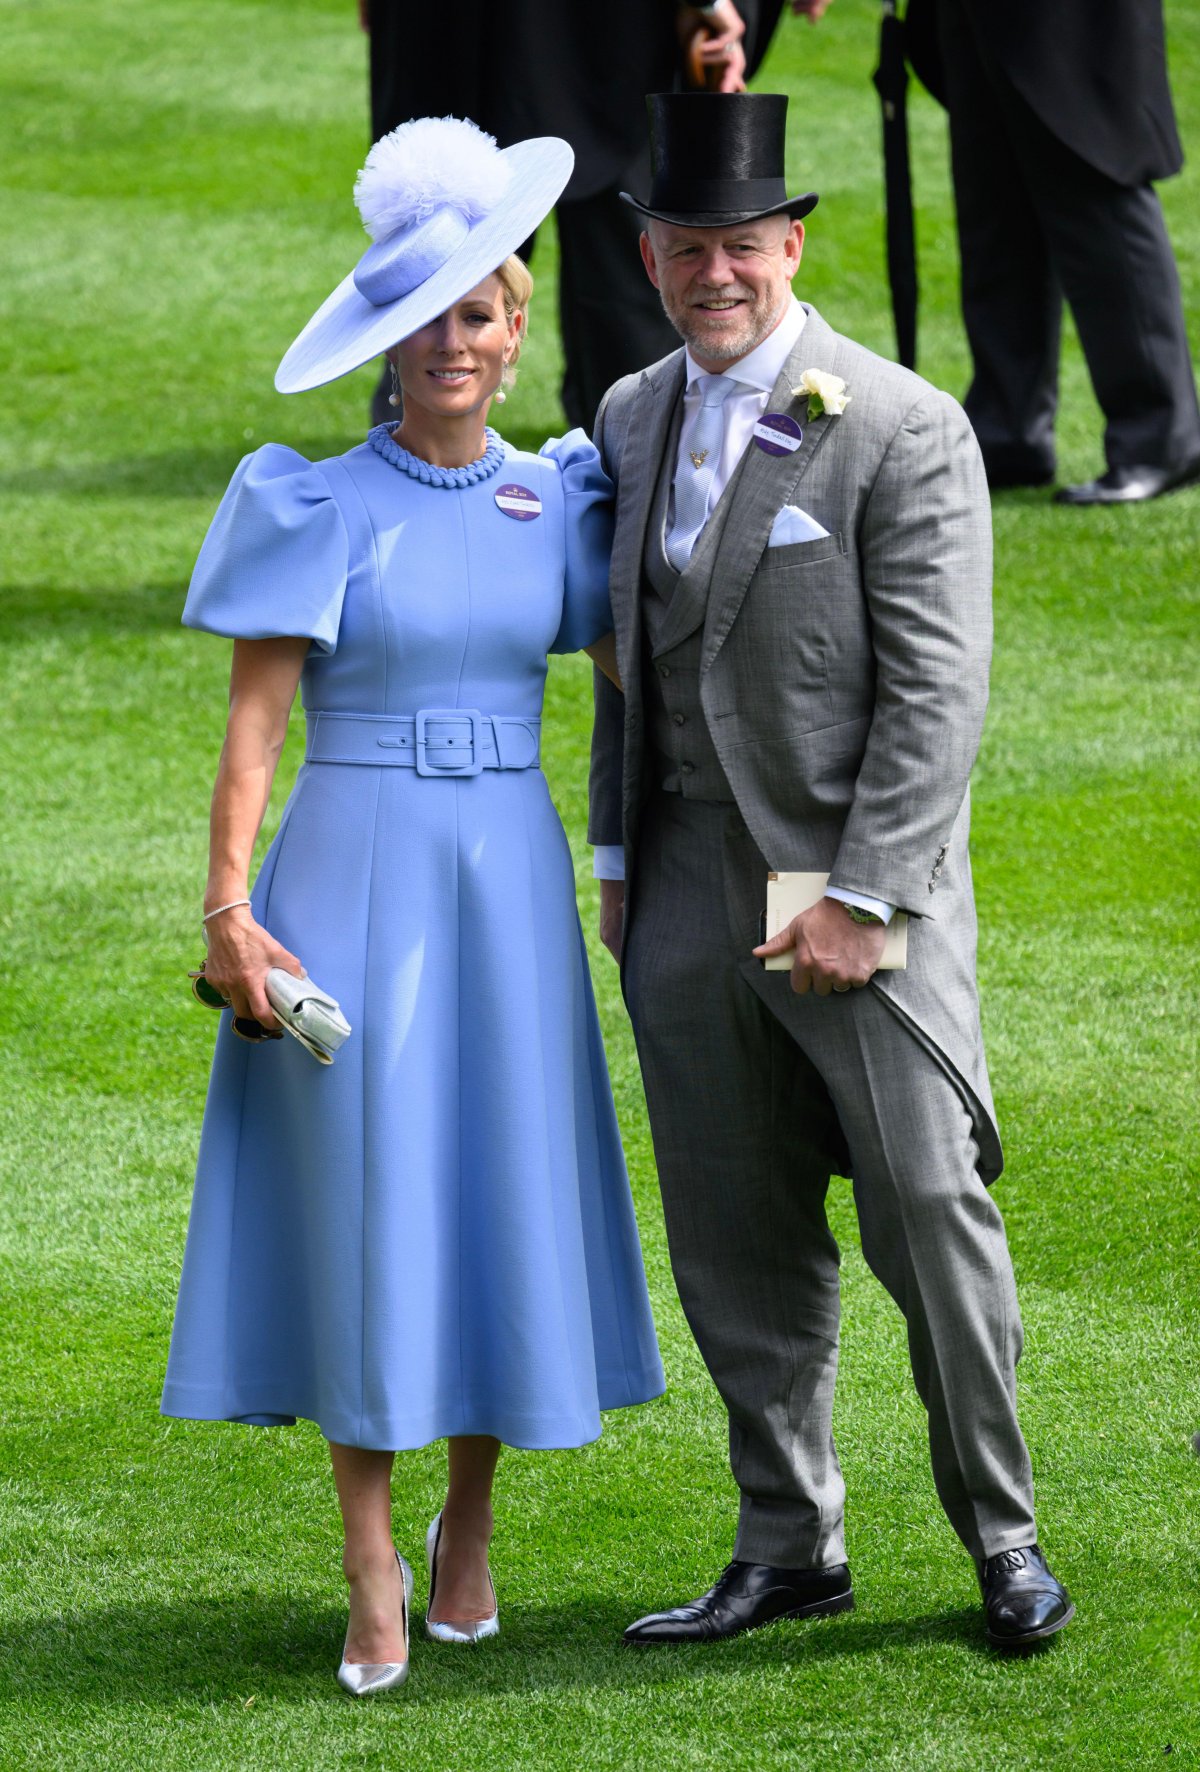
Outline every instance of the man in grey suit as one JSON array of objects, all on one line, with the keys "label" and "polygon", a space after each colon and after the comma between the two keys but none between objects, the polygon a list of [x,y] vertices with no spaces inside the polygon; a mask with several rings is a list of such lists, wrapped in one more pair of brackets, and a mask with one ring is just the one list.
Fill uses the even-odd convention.
[{"label": "man in grey suit", "polygon": [[[865,1257],[906,1316],[913,1373],[927,1411],[934,1480],[948,1518],[977,1565],[990,1641],[1002,1648],[1035,1643],[1068,1623],[1074,1608],[1038,1549],[1029,1461],[1014,1409],[1021,1327],[1003,1224],[987,1190],[1002,1162],[979,1026],[968,836],[968,783],[986,703],[990,637],[990,510],[979,448],[953,399],[839,335],[790,293],[814,196],[788,198],[782,173],[786,98],[687,94],[651,98],[654,174],[641,244],[646,267],[686,348],[609,390],[595,436],[617,490],[612,599],[624,696],[598,683],[590,833],[602,882],[602,934],[623,962],[623,983],[642,1064],[674,1273],[685,1312],[729,1415],[731,1462],[742,1496],[734,1560],[700,1600],[638,1621],[625,1635],[637,1644],[727,1636],[772,1620],[845,1610],[854,1604],[843,1539],[843,1486],[830,1428],[838,1339],[838,1254],[824,1210],[831,1173],[852,1175]],[[759,936],[768,870],[828,873],[827,894],[766,945]],[[876,972],[894,910],[910,915],[907,970]],[[791,973],[764,970],[764,956],[794,948]]]}]

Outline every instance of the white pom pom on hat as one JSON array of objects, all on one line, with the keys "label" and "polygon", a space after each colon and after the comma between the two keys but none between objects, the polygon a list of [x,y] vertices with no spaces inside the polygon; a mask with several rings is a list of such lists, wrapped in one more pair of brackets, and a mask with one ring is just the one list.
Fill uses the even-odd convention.
[{"label": "white pom pom on hat", "polygon": [[321,306],[286,353],[275,375],[276,389],[284,394],[314,388],[344,375],[437,318],[515,253],[552,209],[570,178],[575,158],[567,142],[555,137],[534,138],[500,150],[492,138],[468,120],[445,117],[416,119],[400,126],[373,146],[355,184],[355,200],[372,242],[351,272]]},{"label": "white pom pom on hat", "polygon": [[365,228],[375,242],[402,228],[424,220],[441,207],[454,208],[470,223],[492,212],[508,187],[512,172],[492,137],[468,120],[448,116],[440,118],[421,118],[402,124],[373,145],[355,183],[354,198]]}]

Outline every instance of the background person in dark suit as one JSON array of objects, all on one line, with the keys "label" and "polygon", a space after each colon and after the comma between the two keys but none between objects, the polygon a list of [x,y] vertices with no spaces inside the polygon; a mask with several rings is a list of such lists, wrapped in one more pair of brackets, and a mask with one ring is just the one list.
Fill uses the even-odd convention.
[{"label": "background person in dark suit", "polygon": [[[602,14],[558,0],[511,0],[501,8],[482,0],[456,0],[452,43],[441,10],[392,0],[360,0],[360,19],[369,34],[372,140],[414,115],[466,115],[494,137],[502,148],[533,135],[557,135],[571,142],[576,168],[556,214],[560,241],[560,319],[565,365],[562,400],[568,423],[590,430],[600,399],[613,382],[674,350],[677,339],[641,266],[638,218],[619,199],[619,190],[643,186],[649,178],[645,94],[677,87],[682,81],[683,39],[701,27],[711,34],[710,52],[723,70],[722,89],[737,91],[762,59],[783,0],[719,0],[708,6],[679,5],[670,0],[610,0]],[[388,416],[388,383],[376,393],[377,420]]]},{"label": "background person in dark suit", "polygon": [[975,371],[965,402],[993,485],[1046,483],[1055,475],[1054,431],[1062,297],[1071,308],[1105,426],[1105,472],[1090,483],[1059,489],[1058,500],[1076,505],[1151,498],[1200,475],[1200,419],[1175,260],[1152,181],[1177,173],[1183,159],[1167,80],[1162,0],[1005,0],[911,0],[909,22],[914,67],[948,107],[962,267],[962,305]]},{"label": "background person in dark suit", "polygon": [[[962,271],[962,308],[975,371],[964,404],[981,446],[991,486],[1038,485],[1052,481],[1062,297],[1072,311],[1104,423],[1105,472],[1092,482],[1061,488],[1055,498],[1074,505],[1149,499],[1200,476],[1200,418],[1175,260],[1152,181],[1177,173],[1183,160],[1167,77],[1162,0],[910,0],[905,21],[909,57],[916,73],[948,110]],[[823,11],[803,0],[794,11]]]}]

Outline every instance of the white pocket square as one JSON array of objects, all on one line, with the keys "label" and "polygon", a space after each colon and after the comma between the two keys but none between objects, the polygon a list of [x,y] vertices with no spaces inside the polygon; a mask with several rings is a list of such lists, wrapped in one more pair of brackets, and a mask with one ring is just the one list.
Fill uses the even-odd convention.
[{"label": "white pocket square", "polygon": [[830,533],[807,513],[798,507],[785,504],[778,512],[771,529],[768,541],[769,548],[826,537]]}]

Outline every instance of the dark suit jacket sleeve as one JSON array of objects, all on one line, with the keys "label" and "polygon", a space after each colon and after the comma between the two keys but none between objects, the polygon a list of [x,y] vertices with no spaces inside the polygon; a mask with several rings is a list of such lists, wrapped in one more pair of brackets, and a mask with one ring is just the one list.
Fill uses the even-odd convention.
[{"label": "dark suit jacket sleeve", "polygon": [[[591,845],[620,845],[623,840],[622,802],[625,702],[624,696],[599,669],[595,668],[593,674],[594,719],[589,780],[589,807],[588,840]],[[595,423],[593,439],[606,472],[615,480],[614,465],[606,456],[604,426],[610,391],[601,403]]]},{"label": "dark suit jacket sleeve", "polygon": [[964,800],[986,709],[991,643],[991,519],[989,497],[978,447],[962,409],[948,396],[931,389],[910,409],[890,443],[868,499],[859,537],[863,588],[869,609],[876,674],[875,703],[866,749],[831,879],[919,914],[931,914],[939,869]]},{"label": "dark suit jacket sleeve", "polygon": [[[962,9],[995,74],[1015,87],[1044,124],[1084,162],[1130,188],[1175,174],[1183,160],[1168,77],[1162,0],[984,0],[967,0]],[[915,73],[940,102],[952,109],[957,105],[959,34],[940,31],[937,0],[909,0],[905,15],[906,52]]]},{"label": "dark suit jacket sleeve", "polygon": [[594,720],[589,781],[589,817],[587,837],[591,845],[619,845],[623,842],[622,809],[623,749],[624,745],[624,697],[598,668],[593,670]]}]

